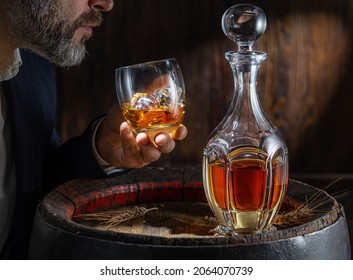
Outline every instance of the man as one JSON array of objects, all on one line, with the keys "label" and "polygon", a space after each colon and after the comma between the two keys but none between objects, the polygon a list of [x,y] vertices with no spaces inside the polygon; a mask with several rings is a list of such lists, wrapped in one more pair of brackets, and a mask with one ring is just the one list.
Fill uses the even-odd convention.
[{"label": "man", "polygon": [[65,67],[79,64],[85,56],[85,43],[92,35],[92,30],[102,22],[102,12],[110,11],[113,6],[113,0],[0,0],[0,148],[0,258],[27,258],[27,250],[35,208],[42,194],[48,190],[47,186],[53,186],[66,180],[77,178],[99,178],[111,173],[124,172],[128,169],[142,167],[158,159],[164,153],[168,153],[173,150],[176,140],[183,140],[188,132],[182,124],[172,137],[166,133],[160,133],[154,138],[157,148],[143,132],[134,136],[128,124],[122,120],[120,109],[114,105],[104,118],[97,119],[81,136],[73,138],[60,146],[59,138],[54,128],[56,99],[55,76],[54,64]]}]

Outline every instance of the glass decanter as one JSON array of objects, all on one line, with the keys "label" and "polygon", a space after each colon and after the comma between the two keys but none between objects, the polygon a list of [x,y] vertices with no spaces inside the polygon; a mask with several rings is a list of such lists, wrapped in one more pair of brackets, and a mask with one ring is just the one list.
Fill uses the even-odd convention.
[{"label": "glass decanter", "polygon": [[267,56],[264,52],[253,51],[252,47],[257,38],[262,35],[266,28],[266,16],[260,8],[247,4],[241,4],[230,7],[224,14],[222,20],[222,28],[227,37],[238,44],[238,52],[228,51],[225,56],[229,62],[234,76],[234,83],[235,87],[233,99],[225,117],[209,137],[203,156],[203,182],[208,203],[219,222],[218,232],[222,234],[257,233],[269,229],[273,218],[278,211],[285,195],[288,183],[288,150],[277,129],[265,116],[258,97],[256,87],[258,69]]}]

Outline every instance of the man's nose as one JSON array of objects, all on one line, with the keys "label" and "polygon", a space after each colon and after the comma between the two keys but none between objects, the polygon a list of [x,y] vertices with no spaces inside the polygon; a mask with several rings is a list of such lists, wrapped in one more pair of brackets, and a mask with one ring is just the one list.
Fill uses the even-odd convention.
[{"label": "man's nose", "polygon": [[89,6],[94,9],[98,11],[104,12],[108,12],[108,11],[112,10],[112,9],[114,5],[114,0],[89,0]]}]

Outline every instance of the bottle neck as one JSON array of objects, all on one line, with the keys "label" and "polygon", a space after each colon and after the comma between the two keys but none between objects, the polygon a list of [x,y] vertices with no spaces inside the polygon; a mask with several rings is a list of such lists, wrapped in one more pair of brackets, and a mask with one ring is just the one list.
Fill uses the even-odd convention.
[{"label": "bottle neck", "polygon": [[261,64],[266,58],[266,54],[253,52],[246,53],[240,52],[235,53],[229,52],[226,56],[231,65],[234,78],[235,90],[232,102],[227,115],[233,119],[233,129],[237,130],[240,134],[256,134],[262,131],[266,131],[270,129],[271,125],[264,114],[260,103],[258,97],[256,89],[258,71]]}]

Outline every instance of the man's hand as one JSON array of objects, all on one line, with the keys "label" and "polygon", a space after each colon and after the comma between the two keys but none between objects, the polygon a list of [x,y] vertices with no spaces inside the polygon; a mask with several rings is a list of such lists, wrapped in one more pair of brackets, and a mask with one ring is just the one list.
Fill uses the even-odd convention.
[{"label": "man's hand", "polygon": [[95,142],[97,150],[101,157],[109,163],[109,164],[118,168],[139,168],[144,166],[159,159],[161,154],[171,152],[175,146],[175,140],[183,140],[187,134],[187,128],[181,124],[172,135],[163,132],[156,135],[153,143],[144,132],[135,136],[128,124],[123,119],[120,108],[117,104],[111,108],[105,119],[100,125],[97,132]]}]

